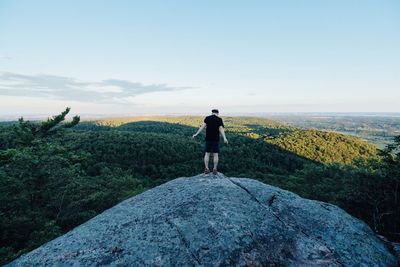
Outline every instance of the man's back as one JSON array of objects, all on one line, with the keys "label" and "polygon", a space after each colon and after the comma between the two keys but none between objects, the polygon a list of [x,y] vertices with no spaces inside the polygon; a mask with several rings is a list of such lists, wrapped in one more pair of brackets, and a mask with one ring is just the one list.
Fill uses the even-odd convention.
[{"label": "man's back", "polygon": [[205,122],[207,126],[206,129],[206,140],[209,141],[219,141],[219,128],[220,126],[224,127],[223,120],[219,117],[213,114],[214,115],[207,116],[204,120],[204,124]]},{"label": "man's back", "polygon": [[205,169],[204,173],[209,175],[210,171],[208,167],[209,159],[211,152],[213,152],[214,162],[213,174],[215,175],[218,174],[217,168],[218,164],[219,156],[218,158],[219,150],[219,135],[221,131],[225,144],[228,144],[228,141],[225,135],[224,126],[223,120],[218,116],[219,113],[217,109],[212,110],[213,115],[207,116],[204,120],[204,122],[193,136],[194,139],[205,127],[206,129],[205,151],[204,158]]}]

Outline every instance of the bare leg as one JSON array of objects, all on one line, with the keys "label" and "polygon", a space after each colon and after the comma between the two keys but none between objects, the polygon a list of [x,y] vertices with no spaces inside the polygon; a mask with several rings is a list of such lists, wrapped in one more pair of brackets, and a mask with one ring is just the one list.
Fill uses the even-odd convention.
[{"label": "bare leg", "polygon": [[210,153],[208,152],[206,152],[204,158],[204,162],[206,170],[207,169],[209,169],[208,164],[209,166],[209,161]]},{"label": "bare leg", "polygon": [[213,169],[216,170],[217,170],[219,158],[218,153],[213,153],[213,161],[214,165]]}]

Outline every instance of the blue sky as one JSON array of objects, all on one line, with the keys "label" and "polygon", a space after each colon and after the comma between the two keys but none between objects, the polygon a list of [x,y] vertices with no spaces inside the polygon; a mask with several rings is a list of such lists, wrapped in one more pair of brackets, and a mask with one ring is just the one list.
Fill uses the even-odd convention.
[{"label": "blue sky", "polygon": [[218,107],[222,113],[269,112],[400,112],[400,1],[341,0],[329,1],[312,0],[254,1],[193,1],[152,1],[38,1],[0,0],[0,114],[43,114],[57,112],[70,105],[74,112],[82,114],[136,114],[207,113],[210,108]]}]

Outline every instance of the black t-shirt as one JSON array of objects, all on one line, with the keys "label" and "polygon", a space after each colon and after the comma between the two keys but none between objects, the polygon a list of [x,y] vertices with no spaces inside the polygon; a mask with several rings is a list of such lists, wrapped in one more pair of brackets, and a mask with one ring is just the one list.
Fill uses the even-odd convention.
[{"label": "black t-shirt", "polygon": [[220,126],[225,127],[221,118],[215,115],[209,115],[211,116],[207,116],[204,120],[204,124],[205,122],[207,126],[206,129],[206,140],[209,141],[219,141],[219,128]]}]

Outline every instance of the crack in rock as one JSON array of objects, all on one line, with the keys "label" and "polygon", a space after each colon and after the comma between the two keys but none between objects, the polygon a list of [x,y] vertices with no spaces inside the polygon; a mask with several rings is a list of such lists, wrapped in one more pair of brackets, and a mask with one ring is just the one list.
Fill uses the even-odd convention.
[{"label": "crack in rock", "polygon": [[246,187],[239,183],[232,180],[231,178],[226,178],[234,184],[242,189],[249,194],[252,200],[253,200],[262,206],[267,209],[283,224],[287,227],[287,226],[280,218],[276,213],[267,206],[264,204],[253,195]]},{"label": "crack in rock", "polygon": [[175,229],[178,233],[182,242],[190,254],[193,259],[200,265],[202,265],[201,261],[200,260],[196,254],[191,250],[189,241],[188,241],[179,228],[179,227],[168,218],[166,218],[166,222],[170,225],[171,228]]},{"label": "crack in rock", "polygon": [[268,206],[272,206],[272,205],[274,201],[277,197],[274,193],[272,196],[268,201]]},{"label": "crack in rock", "polygon": [[228,178],[231,182],[242,189],[248,193],[253,200],[262,205],[262,203],[249,191],[246,187],[239,183],[234,181],[230,178]]},{"label": "crack in rock", "polygon": [[321,204],[321,207],[329,211],[331,211],[331,208],[330,210],[329,205],[323,204]]},{"label": "crack in rock", "polygon": [[[225,177],[229,180],[234,184],[242,189],[250,195],[251,199],[255,201],[261,205],[262,207],[266,208],[271,211],[272,214],[286,227],[298,230],[295,226],[289,223],[285,222],[272,210],[271,206],[276,198],[276,196],[274,193],[268,201],[268,205],[263,204],[260,200],[259,201],[255,195],[248,189],[244,186],[238,182],[233,181],[230,177]],[[303,230],[300,230],[300,233],[309,238],[314,240],[316,242],[324,245],[329,251],[331,253],[334,255],[336,254],[327,246],[325,242],[323,242],[319,241],[312,237],[307,233]],[[345,265],[335,258],[335,260],[339,265],[344,266],[346,266]]]}]

